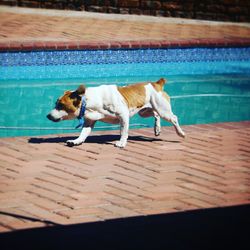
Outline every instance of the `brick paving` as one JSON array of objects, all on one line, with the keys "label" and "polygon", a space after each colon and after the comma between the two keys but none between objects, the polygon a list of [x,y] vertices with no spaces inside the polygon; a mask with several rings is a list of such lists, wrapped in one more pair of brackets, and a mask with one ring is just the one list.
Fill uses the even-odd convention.
[{"label": "brick paving", "polygon": [[107,220],[107,219],[174,212],[205,208],[228,206],[250,203],[250,122],[183,126],[188,138],[182,140],[175,133],[173,127],[164,127],[160,137],[154,137],[152,129],[145,129],[131,130],[128,144],[125,149],[114,148],[114,141],[118,139],[118,131],[94,132],[85,144],[71,148],[65,146],[65,141],[73,135],[53,135],[34,137],[0,138],[0,231],[4,232],[19,229]]},{"label": "brick paving", "polygon": [[243,24],[193,21],[182,19],[171,19],[141,16],[131,16],[96,14],[66,11],[44,10],[36,10],[21,8],[13,8],[0,6],[0,50],[21,50],[52,49],[115,48],[161,47],[207,46],[223,46],[227,45],[236,46],[243,46],[250,45],[250,24]]}]

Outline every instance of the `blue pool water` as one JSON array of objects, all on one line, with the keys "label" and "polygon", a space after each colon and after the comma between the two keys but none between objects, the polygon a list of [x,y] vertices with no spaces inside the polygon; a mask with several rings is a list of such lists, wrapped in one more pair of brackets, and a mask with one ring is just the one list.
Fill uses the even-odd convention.
[{"label": "blue pool water", "polygon": [[[167,49],[133,50],[108,50],[90,51],[24,52],[0,53],[0,137],[9,136],[49,134],[54,133],[75,132],[74,128],[78,121],[67,121],[55,124],[46,119],[46,114],[52,109],[57,98],[66,90],[73,90],[81,83],[91,86],[96,86],[100,84],[115,84],[122,85],[145,81],[155,81],[162,77],[169,79],[165,89],[172,98],[172,108],[179,118],[180,124],[195,124],[234,121],[250,120],[250,48],[221,48],[215,49],[201,48],[199,49]],[[153,118],[143,119],[136,115],[130,122],[131,127],[153,127]],[[117,127],[98,122],[95,129],[117,129]],[[165,121],[162,125],[168,125]]]}]

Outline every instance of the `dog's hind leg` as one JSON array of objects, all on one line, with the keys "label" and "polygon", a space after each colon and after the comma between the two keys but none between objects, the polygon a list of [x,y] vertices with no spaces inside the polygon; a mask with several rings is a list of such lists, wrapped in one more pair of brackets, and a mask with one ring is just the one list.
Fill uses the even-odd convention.
[{"label": "dog's hind leg", "polygon": [[161,124],[160,117],[157,112],[154,111],[153,113],[154,113],[155,122],[154,125],[154,130],[155,136],[159,136],[161,132]]},{"label": "dog's hind leg", "polygon": [[91,132],[91,131],[94,126],[96,121],[90,120],[85,120],[84,125],[81,132],[79,137],[74,140],[69,140],[66,142],[69,147],[70,145],[70,147],[82,144],[84,142]]},{"label": "dog's hind leg", "polygon": [[159,95],[161,94],[157,94],[153,96],[151,100],[151,104],[154,109],[158,114],[161,118],[173,124],[175,128],[177,134],[181,137],[185,137],[185,134],[179,125],[177,116],[172,113],[170,102],[165,99],[167,98],[161,98],[163,97]]},{"label": "dog's hind leg", "polygon": [[179,136],[184,138],[185,137],[185,133],[184,132],[181,128],[178,122],[178,120],[177,116],[172,113],[159,113],[160,117],[169,122],[173,124],[176,131],[176,132]]},{"label": "dog's hind leg", "polygon": [[173,124],[176,131],[176,132],[179,136],[184,138],[185,136],[185,134],[179,125],[177,116],[173,114],[171,114],[170,119],[171,120],[167,120]]},{"label": "dog's hind leg", "polygon": [[161,124],[160,117],[156,111],[155,111],[151,108],[144,108],[138,112],[139,115],[144,118],[152,117],[153,116],[155,120],[154,125],[154,132],[155,136],[159,136],[161,132]]}]

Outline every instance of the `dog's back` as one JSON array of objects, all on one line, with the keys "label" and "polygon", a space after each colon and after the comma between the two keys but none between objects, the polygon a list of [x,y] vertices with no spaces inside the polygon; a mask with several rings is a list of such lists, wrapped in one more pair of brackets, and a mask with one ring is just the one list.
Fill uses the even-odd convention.
[{"label": "dog's back", "polygon": [[[125,100],[127,104],[128,108],[140,108],[144,106],[147,102],[148,101],[147,99],[146,86],[149,84],[151,84],[156,91],[159,92],[163,92],[163,88],[166,81],[166,80],[162,78],[156,82],[152,83],[139,83],[122,87],[119,87],[117,88],[118,90]],[[169,96],[164,92],[164,95],[168,97],[168,101],[170,100]]]}]

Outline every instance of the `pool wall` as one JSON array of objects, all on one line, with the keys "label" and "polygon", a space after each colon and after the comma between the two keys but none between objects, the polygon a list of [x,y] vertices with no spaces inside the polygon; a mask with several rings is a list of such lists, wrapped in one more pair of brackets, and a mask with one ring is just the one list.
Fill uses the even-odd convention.
[{"label": "pool wall", "polygon": [[139,77],[142,76],[148,77],[145,80],[161,75],[193,75],[216,74],[249,74],[250,47],[237,47],[233,48],[195,48],[143,49],[83,50],[58,51],[0,52],[0,82],[6,83],[9,81],[28,80],[81,79],[86,81],[96,79],[101,83],[108,78],[122,77],[126,79],[127,76]]},{"label": "pool wall", "polygon": [[165,63],[169,62],[173,63],[178,62],[194,62],[201,61],[205,62],[218,61],[249,60],[250,56],[250,47],[243,47],[239,48],[173,48],[165,49],[161,48],[153,49],[155,48],[147,49],[130,49],[94,50],[48,51],[14,52],[4,52],[0,53],[0,66],[41,66],[54,65],[95,64],[144,63]]}]

